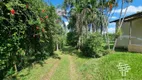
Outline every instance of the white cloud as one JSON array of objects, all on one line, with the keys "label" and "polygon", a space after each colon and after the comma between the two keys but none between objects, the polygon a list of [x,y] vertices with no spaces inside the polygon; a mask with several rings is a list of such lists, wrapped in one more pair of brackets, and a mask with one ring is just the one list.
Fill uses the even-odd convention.
[{"label": "white cloud", "polygon": [[111,19],[117,19],[117,17],[113,16],[112,15]]},{"label": "white cloud", "polygon": [[[142,6],[134,7],[136,6],[131,5],[130,7],[129,5],[127,12],[128,14],[132,14],[137,12],[142,11]],[[117,9],[116,11],[115,9],[115,13],[120,13],[121,9]],[[124,13],[126,9],[125,7],[122,12]]]},{"label": "white cloud", "polygon": [[109,29],[108,27],[108,32],[111,33],[115,33],[115,27],[110,27]]},{"label": "white cloud", "polygon": [[69,23],[67,20],[65,23],[66,27]]},{"label": "white cloud", "polygon": [[110,23],[108,27],[108,32],[111,33],[115,33],[115,29],[116,23]]}]

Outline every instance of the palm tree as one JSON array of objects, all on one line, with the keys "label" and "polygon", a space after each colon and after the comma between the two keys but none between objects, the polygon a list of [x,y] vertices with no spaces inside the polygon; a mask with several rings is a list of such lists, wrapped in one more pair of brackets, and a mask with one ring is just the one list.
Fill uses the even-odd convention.
[{"label": "palm tree", "polygon": [[[107,8],[106,3],[107,5],[108,0],[100,0],[102,1],[94,0],[84,0],[80,1],[76,0],[65,0],[64,3],[64,7],[65,9],[69,7],[70,9],[71,7],[70,13],[69,11],[70,19],[69,27],[77,32],[79,36],[78,45],[81,46],[79,45],[83,44],[83,40],[82,36],[86,35],[85,36],[89,35],[88,34],[88,32],[91,28],[93,32],[97,32],[95,31],[99,32],[100,30],[101,35],[104,31],[104,30],[108,32],[107,29],[108,19],[105,14],[105,9]],[[109,47],[109,40],[107,37],[106,41],[107,40],[106,42],[108,43],[108,49]],[[89,25],[87,24],[91,24],[92,26],[92,28],[87,26]],[[116,0],[112,0],[113,4],[115,1]],[[73,26],[70,26],[71,23]],[[73,25],[74,23],[75,25]]]}]

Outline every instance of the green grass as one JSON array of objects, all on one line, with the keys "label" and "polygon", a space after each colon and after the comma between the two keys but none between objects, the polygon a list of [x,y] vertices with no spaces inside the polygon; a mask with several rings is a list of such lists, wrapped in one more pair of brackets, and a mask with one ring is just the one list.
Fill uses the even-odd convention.
[{"label": "green grass", "polygon": [[66,55],[62,55],[62,58],[59,65],[58,66],[54,74],[51,79],[52,80],[70,80],[70,75],[69,71],[70,73],[69,67],[69,63],[68,56]]},{"label": "green grass", "polygon": [[[75,48],[70,47],[66,47],[63,52],[57,51],[58,52],[54,52],[62,58],[59,60],[59,64],[51,78],[51,80],[70,80],[70,66],[69,55],[72,55],[73,62],[75,63],[76,72],[78,77],[81,78],[78,80],[122,80],[122,78],[121,74],[116,66],[120,63],[128,64],[131,68],[131,70],[127,73],[126,80],[142,80],[142,54],[126,52],[127,51],[120,52],[118,51],[113,54],[111,54],[104,56],[100,58],[89,58],[82,56],[80,51],[73,49]],[[29,69],[27,68],[21,71],[18,75],[18,76],[20,79],[21,80],[42,80],[40,79],[44,76],[51,70],[57,59],[49,58],[51,59],[46,60],[47,64],[43,64],[43,66],[38,65],[34,66],[29,72]]]},{"label": "green grass", "polygon": [[[77,67],[80,72],[81,74],[82,72],[82,80],[118,80],[122,79],[122,77],[117,67],[117,66],[120,62],[123,63],[128,64],[131,68],[131,69],[127,74],[126,79],[133,80],[141,80],[142,78],[142,68],[141,70],[142,66],[142,55],[140,54],[124,52],[117,52],[113,54],[110,54],[101,58],[97,59],[85,59],[87,60],[80,58],[76,58],[76,65],[79,67]],[[80,65],[82,66],[79,66]]]},{"label": "green grass", "polygon": [[42,66],[38,64],[37,64],[32,68],[28,68],[24,69],[20,72],[19,72],[18,76],[18,80],[20,79],[21,80],[39,80],[47,73],[48,73],[49,70],[53,67],[53,63],[55,63],[56,59],[51,58],[49,59],[48,59],[44,62],[46,63],[42,65],[44,66]]},{"label": "green grass", "polygon": [[99,80],[103,79],[106,80],[111,80],[118,79],[122,78],[120,72],[119,72],[117,67],[116,67],[120,62],[123,63],[128,64],[131,68],[131,69],[127,74],[126,79],[135,80],[141,80],[142,78],[142,73],[141,75],[142,71],[142,68],[141,70],[142,66],[142,62],[141,64],[142,60],[142,55],[140,54],[133,53],[123,52],[117,52],[117,53],[105,56],[106,57],[101,58],[99,62],[100,62],[99,69],[99,70],[101,77]]}]

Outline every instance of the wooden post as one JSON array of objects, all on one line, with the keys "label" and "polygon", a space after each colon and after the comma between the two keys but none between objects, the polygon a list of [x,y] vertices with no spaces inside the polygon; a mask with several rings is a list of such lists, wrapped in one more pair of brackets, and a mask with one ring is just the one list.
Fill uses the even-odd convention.
[{"label": "wooden post", "polygon": [[132,28],[132,21],[130,21],[129,32],[129,45],[131,45],[131,40]]}]

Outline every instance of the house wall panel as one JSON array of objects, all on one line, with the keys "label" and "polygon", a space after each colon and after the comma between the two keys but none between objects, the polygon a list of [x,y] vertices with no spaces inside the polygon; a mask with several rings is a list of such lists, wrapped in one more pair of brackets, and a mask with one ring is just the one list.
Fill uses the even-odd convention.
[{"label": "house wall panel", "polygon": [[[131,44],[140,45],[142,46],[142,18],[138,18],[140,19],[133,20],[132,23],[132,27],[131,40]],[[128,48],[129,42],[129,32],[130,22],[124,22],[122,26],[122,35],[123,36],[119,37],[116,47],[123,47]]]},{"label": "house wall panel", "polygon": [[132,22],[132,27],[133,25],[132,30],[132,35],[130,36],[135,37],[131,39],[131,43],[134,44],[138,45],[142,45],[142,18],[138,19],[137,19]]},{"label": "house wall panel", "polygon": [[124,22],[121,28],[122,32],[122,34],[118,39],[116,46],[117,47],[122,47],[127,48],[128,46],[129,37],[128,39],[129,33],[129,29],[130,23],[128,22]]}]

